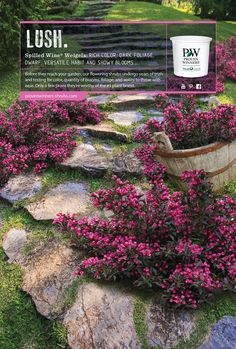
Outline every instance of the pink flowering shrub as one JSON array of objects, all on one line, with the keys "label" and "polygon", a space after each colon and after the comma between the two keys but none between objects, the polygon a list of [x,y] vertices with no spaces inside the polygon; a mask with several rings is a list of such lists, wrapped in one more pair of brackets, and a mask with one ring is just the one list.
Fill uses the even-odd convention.
[{"label": "pink flowering shrub", "polygon": [[144,192],[128,182],[115,177],[115,187],[110,189],[101,189],[92,194],[94,206],[99,209],[112,210],[114,215],[110,219],[92,218],[87,217],[77,220],[74,215],[59,214],[54,223],[58,225],[71,236],[72,242],[81,250],[86,252],[89,256],[78,265],[77,275],[86,275],[98,279],[113,280],[130,279],[135,286],[161,288],[168,301],[177,305],[186,305],[195,308],[201,302],[209,298],[214,291],[221,289],[232,289],[235,284],[236,268],[236,201],[226,195],[220,198],[214,197],[209,184],[203,171],[188,171],[182,174],[182,179],[188,184],[188,192],[170,192],[163,180],[164,167],[160,165],[148,173],[150,188]]},{"label": "pink flowering shrub", "polygon": [[176,104],[167,103],[164,112],[164,121],[159,123],[158,118],[149,119],[144,126],[138,129],[135,133],[134,137],[136,141],[143,142],[155,143],[154,136],[154,132],[164,131],[169,137],[175,149],[185,149],[203,146],[218,141],[233,141],[236,137],[236,105],[231,105],[223,104],[207,112],[195,112],[195,100],[191,96],[187,96],[183,100]]},{"label": "pink flowering shrub", "polygon": [[226,78],[229,78],[233,80],[236,80],[236,37],[232,36],[229,40],[223,42],[216,45],[217,63],[217,72],[219,79],[219,80],[223,82]]},{"label": "pink flowering shrub", "polygon": [[49,163],[59,163],[66,159],[71,153],[76,144],[74,140],[76,132],[71,129],[61,132],[57,132],[52,129],[51,125],[59,122],[67,123],[68,122],[75,122],[81,125],[89,123],[96,124],[100,122],[101,118],[101,114],[95,104],[87,101],[77,102],[54,102],[50,101],[44,102],[21,102],[17,100],[12,105],[5,113],[0,112],[0,184],[3,184],[8,179],[11,174],[18,174],[32,167],[35,173],[39,172],[46,168]]},{"label": "pink flowering shrub", "polygon": [[79,102],[55,102],[51,101],[41,103],[41,107],[45,108],[47,114],[50,118],[52,122],[58,121],[65,122],[74,122],[80,125],[93,124],[99,124],[101,120],[102,116],[101,112],[100,112],[95,103],[88,101],[84,100]]}]

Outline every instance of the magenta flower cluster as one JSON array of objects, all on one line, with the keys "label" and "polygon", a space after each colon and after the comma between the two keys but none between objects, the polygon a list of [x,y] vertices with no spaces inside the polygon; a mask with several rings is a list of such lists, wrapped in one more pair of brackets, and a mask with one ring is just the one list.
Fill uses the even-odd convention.
[{"label": "magenta flower cluster", "polygon": [[229,40],[223,42],[216,45],[217,63],[217,74],[219,78],[219,80],[223,82],[226,78],[229,78],[235,81],[236,79],[236,37],[232,36]]},{"label": "magenta flower cluster", "polygon": [[208,300],[216,290],[232,289],[235,284],[236,268],[236,201],[227,195],[216,199],[203,171],[188,171],[182,174],[182,178],[188,185],[188,192],[171,192],[164,183],[163,178],[165,171],[164,166],[159,166],[149,177],[149,189],[144,191],[125,181],[115,177],[115,187],[110,189],[101,189],[92,194],[94,206],[99,209],[111,210],[114,214],[110,219],[92,218],[87,217],[77,220],[74,215],[59,214],[54,223],[58,225],[71,236],[71,242],[88,254],[87,258],[78,265],[77,275],[86,275],[98,279],[113,280],[130,279],[135,286],[161,288],[166,299],[176,305],[185,305],[196,308],[200,302]]},{"label": "magenta flower cluster", "polygon": [[154,142],[154,132],[164,131],[169,137],[173,145],[174,149],[185,149],[203,146],[219,141],[225,141],[230,142],[236,139],[236,105],[231,105],[223,104],[209,111],[199,112],[195,112],[195,99],[191,96],[186,96],[178,103],[167,103],[164,98],[164,118],[163,122],[159,122],[157,118],[153,118],[148,120],[145,125],[140,128],[136,131],[134,136],[135,140],[142,142],[142,141],[152,143]]},{"label": "magenta flower cluster", "polygon": [[57,132],[52,127],[57,121],[64,122],[74,121],[80,124],[91,123],[99,123],[101,119],[101,115],[96,106],[92,103],[84,101],[75,103],[71,102],[62,103],[58,102],[21,102],[16,100],[9,109],[4,112],[0,112],[0,184],[3,184],[8,179],[11,174],[18,174],[32,168],[36,173],[41,171],[47,167],[49,163],[59,163],[66,159],[71,153],[76,144],[74,140],[76,134],[75,130],[69,129],[67,131]]},{"label": "magenta flower cluster", "polygon": [[93,124],[99,124],[101,120],[102,116],[101,112],[100,112],[95,103],[90,101],[85,100],[78,102],[47,102],[43,103],[44,107],[48,109],[52,121],[70,122],[74,122],[80,125]]}]

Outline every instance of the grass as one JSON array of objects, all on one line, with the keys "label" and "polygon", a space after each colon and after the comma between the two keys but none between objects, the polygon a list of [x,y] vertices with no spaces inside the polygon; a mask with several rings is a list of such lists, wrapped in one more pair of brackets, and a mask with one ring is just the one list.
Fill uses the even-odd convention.
[{"label": "grass", "polygon": [[142,349],[150,349],[147,339],[147,330],[146,317],[147,305],[147,301],[144,299],[140,297],[135,297],[134,307],[134,311],[133,314],[135,327],[137,335],[142,347]]},{"label": "grass", "polygon": [[[172,20],[176,21],[177,20],[183,21],[192,20],[190,21],[201,20],[198,16],[180,11],[176,9],[156,4],[144,2],[135,2],[131,2],[119,3],[112,7],[112,8],[106,17],[106,20],[127,20],[142,21],[157,20],[161,21],[167,20],[171,21]],[[236,29],[236,22],[222,22],[217,23],[218,31],[218,40],[222,41],[228,39],[231,35],[235,35]]]},{"label": "grass", "polygon": [[217,96],[219,99],[221,103],[225,103],[236,104],[236,83],[232,81],[229,80],[224,83],[225,89],[224,93],[220,94]]},{"label": "grass", "polygon": [[17,70],[2,70],[0,73],[1,77],[0,82],[0,110],[4,110],[9,107],[14,99],[18,97],[19,91],[19,74]]}]

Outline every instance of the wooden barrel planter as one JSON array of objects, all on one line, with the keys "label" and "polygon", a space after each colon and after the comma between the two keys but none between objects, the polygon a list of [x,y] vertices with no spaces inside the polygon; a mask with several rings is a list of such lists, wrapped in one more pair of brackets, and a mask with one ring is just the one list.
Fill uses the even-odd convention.
[{"label": "wooden barrel planter", "polygon": [[157,155],[158,160],[166,166],[168,175],[171,181],[181,189],[185,189],[185,185],[180,178],[181,173],[186,170],[191,170],[204,169],[210,182],[212,182],[214,191],[218,191],[223,187],[225,183],[236,178],[236,139],[232,142],[217,142],[204,146],[190,149],[180,150],[174,150],[168,137],[163,131],[155,134],[158,146]]}]

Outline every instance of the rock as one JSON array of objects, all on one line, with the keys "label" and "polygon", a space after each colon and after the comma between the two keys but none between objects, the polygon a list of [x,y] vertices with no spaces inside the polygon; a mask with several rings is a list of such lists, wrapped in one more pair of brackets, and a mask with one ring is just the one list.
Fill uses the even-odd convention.
[{"label": "rock", "polygon": [[9,179],[9,180],[5,185],[0,191],[0,197],[10,202],[10,203],[14,203],[21,200],[32,197],[42,189],[42,180],[40,176],[32,174],[28,174],[26,175],[21,175],[15,176]]},{"label": "rock", "polygon": [[45,246],[35,253],[31,254],[22,264],[24,272],[23,284],[22,289],[29,294],[34,302],[39,313],[47,318],[52,319],[57,317],[65,310],[63,306],[64,294],[66,289],[75,279],[74,273],[79,263],[79,258],[78,251],[74,251],[58,242],[52,240],[45,249]]},{"label": "rock", "polygon": [[111,102],[114,107],[120,110],[120,109],[129,108],[134,108],[141,107],[154,104],[155,100],[155,98],[153,95],[149,94],[145,93],[147,94],[138,94],[124,95],[120,95],[113,99],[112,100]]},{"label": "rock", "polygon": [[200,349],[235,349],[236,347],[236,317],[234,316],[225,316],[220,320],[212,327],[211,332],[208,338],[199,348]]},{"label": "rock", "polygon": [[99,105],[105,104],[109,102],[113,97],[112,95],[98,95],[94,96],[91,96],[86,99],[89,101],[94,102]]},{"label": "rock", "polygon": [[190,335],[194,329],[193,317],[193,313],[189,311],[177,310],[163,305],[158,302],[153,302],[150,306],[148,310],[146,318],[147,328],[147,338],[150,346],[155,347],[158,345],[166,349],[172,348],[176,346],[180,340],[188,339]]},{"label": "rock", "polygon": [[78,215],[86,214],[88,204],[90,204],[90,198],[89,194],[87,190],[87,182],[66,182],[61,184],[45,193],[43,197],[39,201],[31,203],[25,206],[25,207],[33,217],[37,220],[52,220],[56,218],[58,212],[65,213],[74,213]]},{"label": "rock", "polygon": [[105,152],[110,153],[112,153],[112,147],[107,144],[103,144],[102,148]]},{"label": "rock", "polygon": [[112,287],[104,286],[100,286],[90,283],[80,286],[78,291],[77,298],[73,306],[68,311],[65,316],[63,323],[68,331],[68,340],[69,346],[73,349],[141,349],[135,330],[133,318],[133,307],[132,298],[124,294],[120,291]]},{"label": "rock", "polygon": [[84,130],[82,129],[80,130],[79,131],[79,136],[84,137],[82,138],[89,139],[90,138],[90,134],[89,133],[85,128]]},{"label": "rock", "polygon": [[124,112],[119,112],[113,113],[108,115],[108,119],[113,121],[116,124],[123,126],[128,126],[132,125],[132,123],[138,122],[144,118],[144,115],[139,112],[135,111],[122,111]]},{"label": "rock", "polygon": [[212,108],[216,106],[216,107],[220,105],[220,100],[215,96],[210,96],[209,101],[208,99],[208,104],[209,108]]},{"label": "rock", "polygon": [[5,253],[8,257],[10,263],[15,262],[19,262],[23,257],[24,259],[23,251],[25,246],[27,242],[27,237],[29,233],[26,230],[22,229],[23,230],[15,229],[14,228],[10,230],[4,235],[3,242],[3,249]]},{"label": "rock", "polygon": [[64,162],[61,163],[62,166],[79,169],[87,174],[101,177],[101,176],[105,175],[109,167],[109,163],[107,159],[103,156],[98,153],[97,151],[92,145],[88,144],[79,144],[74,150],[71,156],[67,158]]},{"label": "rock", "polygon": [[113,159],[113,163],[112,170],[115,174],[120,175],[126,174],[130,174],[138,176],[142,175],[143,171],[143,167],[141,161],[135,156],[133,152],[126,152],[121,154],[114,157]]},{"label": "rock", "polygon": [[124,133],[119,132],[114,129],[111,125],[105,124],[98,124],[100,125],[82,126],[75,126],[75,127],[79,132],[84,131],[88,132],[89,135],[102,139],[112,139],[117,140],[121,142],[128,142],[128,136]]}]

